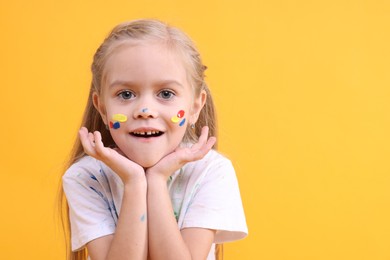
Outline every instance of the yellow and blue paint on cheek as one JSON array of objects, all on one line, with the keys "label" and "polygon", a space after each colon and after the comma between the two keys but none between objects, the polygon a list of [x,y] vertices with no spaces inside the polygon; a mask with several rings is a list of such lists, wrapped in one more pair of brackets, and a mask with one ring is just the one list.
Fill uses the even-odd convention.
[{"label": "yellow and blue paint on cheek", "polygon": [[112,121],[110,121],[110,128],[115,129],[119,129],[120,127],[120,123],[126,122],[127,120],[127,116],[123,114],[114,114],[112,117]]},{"label": "yellow and blue paint on cheek", "polygon": [[180,120],[179,126],[183,126],[186,120],[187,119],[183,118],[185,113],[184,110],[180,110],[177,114],[178,115],[173,116],[171,119],[172,122],[174,123],[178,123]]}]

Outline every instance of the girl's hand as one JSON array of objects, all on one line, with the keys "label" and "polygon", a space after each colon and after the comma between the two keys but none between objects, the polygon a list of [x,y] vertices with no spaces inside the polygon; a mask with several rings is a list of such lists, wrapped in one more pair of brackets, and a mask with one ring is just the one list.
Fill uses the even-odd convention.
[{"label": "girl's hand", "polygon": [[158,175],[164,178],[164,182],[174,172],[182,167],[186,163],[202,159],[212,148],[216,141],[216,137],[211,137],[207,140],[209,128],[205,125],[202,129],[201,135],[197,143],[193,145],[189,148],[183,148],[179,147],[173,152],[167,155],[163,158],[155,165],[147,170],[147,175]]},{"label": "girl's hand", "polygon": [[120,150],[117,151],[113,149],[104,146],[102,140],[100,131],[95,131],[94,133],[88,132],[88,128],[82,127],[79,131],[79,136],[84,149],[85,153],[103,162],[108,166],[114,171],[115,171],[125,184],[134,179],[141,177],[145,180],[145,173],[143,168],[139,165],[130,160],[120,153]]}]

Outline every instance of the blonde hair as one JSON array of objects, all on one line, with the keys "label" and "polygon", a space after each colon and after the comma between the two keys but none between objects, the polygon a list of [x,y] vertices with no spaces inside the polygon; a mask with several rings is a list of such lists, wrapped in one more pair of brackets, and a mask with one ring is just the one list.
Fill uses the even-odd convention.
[{"label": "blonde hair", "polygon": [[[100,131],[102,135],[102,139],[105,146],[115,146],[115,143],[101,118],[100,114],[94,107],[92,97],[94,92],[100,94],[102,89],[102,83],[104,82],[105,64],[110,55],[123,43],[131,42],[135,43],[145,41],[158,41],[165,44],[169,48],[178,52],[182,57],[194,95],[198,97],[203,89],[207,95],[206,102],[199,115],[199,117],[194,129],[188,127],[183,138],[183,142],[196,142],[201,132],[202,127],[206,125],[209,127],[209,136],[217,136],[216,114],[215,109],[209,88],[205,82],[205,71],[207,67],[203,65],[199,52],[190,38],[180,30],[157,20],[147,19],[143,19],[119,24],[113,29],[97,50],[94,56],[91,68],[92,72],[92,81],[88,99],[81,125],[86,127],[91,132],[96,131]],[[63,191],[61,182],[59,193],[59,208],[62,226],[65,234],[67,247],[67,260],[83,260],[87,259],[87,253],[85,248],[77,252],[71,252],[70,245],[70,234],[69,211],[65,195]],[[86,155],[78,137],[72,151],[67,167],[68,167]],[[218,257],[222,257],[220,253]]]}]

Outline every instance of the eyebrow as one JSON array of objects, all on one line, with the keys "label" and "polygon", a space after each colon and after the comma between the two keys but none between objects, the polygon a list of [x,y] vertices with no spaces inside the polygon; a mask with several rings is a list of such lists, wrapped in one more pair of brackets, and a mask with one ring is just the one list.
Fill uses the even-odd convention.
[{"label": "eyebrow", "polygon": [[[139,85],[132,81],[117,80],[113,82],[108,86],[111,88],[115,86],[126,86],[130,87]],[[175,80],[162,80],[154,83],[153,85],[160,86],[173,85],[171,84],[177,85],[183,88],[185,87],[179,82]]]},{"label": "eyebrow", "polygon": [[134,82],[128,81],[117,80],[115,81],[111,83],[110,83],[109,87],[111,88],[115,86],[133,86],[136,84],[132,83]]}]

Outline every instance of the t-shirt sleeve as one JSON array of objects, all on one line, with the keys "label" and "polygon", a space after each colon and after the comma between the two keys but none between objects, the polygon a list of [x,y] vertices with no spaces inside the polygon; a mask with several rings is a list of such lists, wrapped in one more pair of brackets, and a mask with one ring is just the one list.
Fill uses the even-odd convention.
[{"label": "t-shirt sleeve", "polygon": [[214,243],[223,243],[241,239],[247,236],[248,232],[242,203],[237,179],[234,168],[228,159],[225,158],[212,162],[213,165],[207,171],[187,209],[182,228],[197,227],[212,229],[216,230],[216,234]]},{"label": "t-shirt sleeve", "polygon": [[103,188],[97,179],[83,169],[74,169],[70,168],[63,177],[63,187],[69,206],[69,213],[71,228],[71,237],[72,251],[76,251],[81,249],[89,242],[97,238],[115,233],[115,222],[111,212],[109,199],[106,196]]}]

